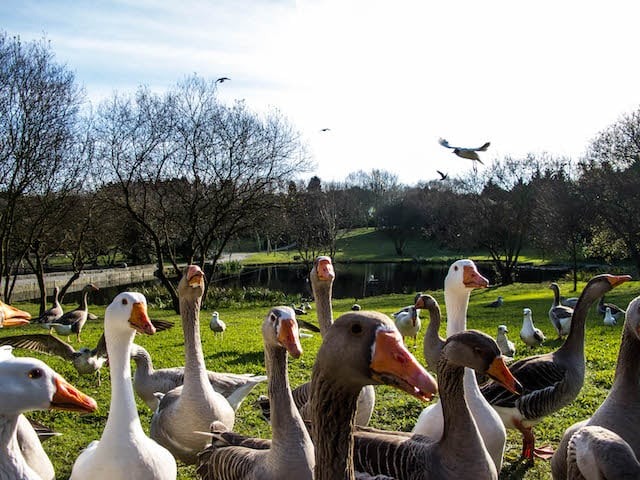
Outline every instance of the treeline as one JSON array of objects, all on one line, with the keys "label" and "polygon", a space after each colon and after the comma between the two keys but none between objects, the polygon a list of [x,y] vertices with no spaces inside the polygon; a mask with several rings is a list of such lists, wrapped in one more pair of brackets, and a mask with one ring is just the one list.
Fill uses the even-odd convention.
[{"label": "treeline", "polygon": [[[215,265],[225,249],[238,238],[251,238],[264,249],[294,244],[306,261],[321,253],[333,254],[339,233],[360,226],[375,226],[387,233],[400,256],[409,237],[424,236],[449,247],[489,250],[503,282],[510,282],[522,247],[534,246],[554,255],[573,258],[596,257],[611,261],[630,260],[640,267],[640,223],[635,209],[640,165],[640,134],[638,112],[626,116],[596,137],[579,163],[552,155],[500,160],[477,174],[419,183],[415,186],[401,185],[390,171],[355,172],[340,183],[324,183],[317,176],[305,183],[298,179],[313,166],[298,132],[278,110],[259,115],[242,102],[226,105],[217,98],[217,82],[192,75],[160,95],[142,86],[132,93],[116,93],[92,109],[70,69],[57,63],[47,41],[27,43],[0,34],[0,266],[4,299],[10,302],[12,282],[18,272],[25,269],[38,275],[44,308],[45,291],[44,278],[48,264],[63,254],[77,279],[83,269],[101,262],[157,263],[159,277],[178,307],[176,290],[164,267],[183,261]],[[417,178],[434,176],[427,162],[417,172]]]}]

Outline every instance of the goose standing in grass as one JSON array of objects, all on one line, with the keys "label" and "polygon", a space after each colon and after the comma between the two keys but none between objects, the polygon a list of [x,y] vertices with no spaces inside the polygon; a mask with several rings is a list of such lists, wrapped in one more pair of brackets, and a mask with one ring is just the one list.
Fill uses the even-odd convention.
[{"label": "goose standing in grass", "polygon": [[[154,369],[152,358],[148,351],[134,343],[131,349],[131,357],[136,364],[136,368],[133,379],[133,387],[135,392],[147,405],[153,412],[157,409],[159,401],[157,393],[164,394],[183,384],[184,380],[184,367],[173,367],[161,369]],[[237,410],[242,402],[254,387],[267,380],[267,376],[263,375],[227,373],[216,372],[207,370],[207,378],[214,389],[225,397],[234,410]]]},{"label": "goose standing in grass", "polygon": [[219,333],[223,335],[226,328],[226,323],[219,318],[219,312],[215,311],[212,314],[209,324],[210,329],[216,334]]},{"label": "goose standing in grass", "polygon": [[71,311],[65,313],[54,322],[42,323],[43,326],[51,331],[52,328],[60,335],[67,336],[67,341],[70,341],[69,338],[72,333],[76,333],[77,341],[80,341],[80,334],[88,318],[88,295],[90,292],[99,291],[98,287],[92,284],[87,284],[82,291],[82,298],[79,307]]},{"label": "goose standing in grass", "polygon": [[143,430],[139,418],[131,381],[130,350],[136,332],[147,334],[155,334],[155,328],[148,317],[146,299],[143,294],[134,292],[123,292],[116,296],[105,311],[104,327],[111,377],[111,400],[107,421],[100,440],[91,442],[81,453],[74,463],[70,480],[111,480],[125,478],[140,480],[174,480],[177,475],[177,467],[174,459],[169,452],[147,436]]},{"label": "goose standing in grass", "polygon": [[52,306],[48,309],[43,312],[38,318],[34,320],[34,323],[48,323],[48,324],[56,322],[64,313],[61,305],[59,302],[59,289],[56,285],[53,290],[53,295]]},{"label": "goose standing in grass", "polygon": [[189,265],[184,271],[178,287],[180,310],[185,341],[185,364],[183,385],[172,390],[163,396],[151,420],[151,437],[164,446],[178,459],[188,464],[196,464],[197,454],[204,449],[208,439],[201,435],[194,435],[193,431],[209,431],[212,423],[216,420],[232,431],[235,420],[235,412],[224,396],[214,390],[208,379],[201,342],[199,315],[204,289],[204,274],[198,265]]},{"label": "goose standing in grass", "polygon": [[256,449],[228,444],[221,435],[213,434],[212,444],[199,454],[198,467],[197,472],[203,480],[280,480],[286,478],[301,480],[312,480],[315,461],[313,444],[299,412],[294,403],[290,388],[287,369],[287,353],[297,359],[302,353],[295,314],[290,307],[275,307],[269,312],[262,325],[266,369],[268,373],[268,391],[271,409],[272,440],[268,449]]},{"label": "goose standing in grass", "polygon": [[574,433],[569,442],[567,456],[567,480],[632,480],[640,478],[640,462],[627,442],[614,432],[598,426],[584,426]]},{"label": "goose standing in grass", "polygon": [[560,304],[560,295],[558,283],[553,282],[548,287],[554,291],[554,299],[552,305],[549,310],[548,315],[551,322],[558,334],[558,340],[568,335],[570,328],[574,309]]},{"label": "goose standing in grass", "polygon": [[610,326],[614,326],[618,323],[616,319],[613,315],[610,307],[606,307],[605,314],[603,320],[604,325]]},{"label": "goose standing in grass", "polygon": [[421,321],[418,309],[413,305],[411,305],[393,314],[392,315],[395,321],[396,325],[402,336],[404,341],[405,337],[412,337],[415,349],[417,339],[417,335],[421,327]]},{"label": "goose standing in grass", "polygon": [[523,308],[523,323],[520,332],[520,338],[529,348],[540,346],[546,339],[542,331],[534,325],[532,317],[532,312],[530,308]]},{"label": "goose standing in grass", "polygon": [[423,349],[424,355],[427,365],[431,370],[436,371],[442,349],[446,340],[439,336],[441,320],[441,314],[439,305],[436,300],[432,296],[424,294],[419,294],[416,298],[415,307],[419,309],[425,309],[429,311],[430,319],[423,341]]},{"label": "goose standing in grass", "polygon": [[18,445],[17,432],[20,418],[24,419],[23,413],[29,411],[55,409],[82,412],[93,412],[98,408],[95,400],[79,391],[40,360],[26,357],[14,357],[9,346],[0,347],[0,388],[2,392],[2,400],[0,404],[0,478],[7,479],[34,480],[51,479],[56,475],[45,452],[41,451],[47,461],[47,468],[43,471],[39,467],[28,462]]},{"label": "goose standing in grass", "polygon": [[31,319],[31,314],[10,305],[6,304],[0,300],[0,328],[9,327],[15,327],[29,324]]},{"label": "goose standing in grass", "polygon": [[[489,284],[488,280],[479,273],[474,262],[468,259],[462,259],[453,263],[450,267],[444,282],[444,292],[447,315],[447,337],[467,329],[467,310],[471,291],[476,288],[486,288]],[[506,438],[505,428],[499,416],[481,394],[475,372],[470,369],[466,369],[464,383],[465,397],[487,449],[496,467],[497,472],[501,470]],[[424,435],[435,441],[441,440],[444,429],[444,420],[441,401],[422,411],[413,430],[414,434]]]},{"label": "goose standing in grass", "polygon": [[611,314],[616,320],[620,320],[624,319],[626,311],[618,306],[612,303],[606,302],[604,296],[599,299],[598,305],[598,313],[604,316],[606,313],[606,309],[609,308],[611,312]]},{"label": "goose standing in grass", "polygon": [[535,448],[535,439],[532,428],[545,417],[559,410],[574,401],[583,386],[585,371],[585,359],[584,350],[586,317],[590,307],[602,295],[617,286],[631,279],[628,275],[617,276],[604,274],[592,278],[584,288],[574,311],[569,334],[560,348],[553,352],[522,359],[510,365],[510,370],[524,388],[522,396],[513,395],[498,384],[493,382],[483,386],[482,392],[499,414],[507,428],[519,430],[523,437],[522,458],[533,461],[534,454],[542,458],[549,458],[553,452],[548,448]]},{"label": "goose standing in grass", "polygon": [[451,336],[446,340],[438,367],[438,383],[444,418],[444,431],[439,441],[418,435],[408,438],[401,435],[387,435],[374,431],[355,432],[355,469],[405,480],[456,480],[460,479],[497,480],[498,474],[494,461],[487,450],[465,399],[464,388],[465,367],[474,369],[477,373],[490,376],[515,394],[519,392],[520,386],[508,369],[497,344],[491,337],[478,331],[468,330]]},{"label": "goose standing in grass", "polygon": [[497,330],[497,334],[496,341],[503,355],[507,357],[512,360],[515,354],[516,350],[515,345],[512,341],[508,339],[507,332],[508,334],[508,329],[506,325],[499,325]]},{"label": "goose standing in grass", "polygon": [[636,456],[640,459],[640,431],[638,427],[640,420],[640,296],[632,300],[629,304],[626,311],[626,317],[622,330],[621,340],[613,382],[606,399],[589,419],[576,423],[566,430],[551,463],[553,479],[566,479],[566,455],[568,442],[574,432],[584,425],[595,426],[600,426],[609,430],[620,436],[631,448]]}]

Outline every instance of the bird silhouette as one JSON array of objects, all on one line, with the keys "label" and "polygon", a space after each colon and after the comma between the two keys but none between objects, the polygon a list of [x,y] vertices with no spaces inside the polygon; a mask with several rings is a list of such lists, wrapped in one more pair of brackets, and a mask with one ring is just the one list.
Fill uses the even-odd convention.
[{"label": "bird silhouette", "polygon": [[448,178],[448,174],[446,174],[440,171],[441,170],[436,170],[438,174],[439,174],[441,178],[439,179],[442,181]]},{"label": "bird silhouette", "polygon": [[324,132],[326,132],[332,130],[329,128],[323,128],[319,131]]},{"label": "bird silhouette", "polygon": [[230,80],[230,78],[226,77],[220,77],[216,79],[215,83],[223,83]]},{"label": "bird silhouette", "polygon": [[477,152],[482,151],[486,151],[490,145],[490,142],[487,142],[480,147],[476,148],[459,147],[451,146],[446,139],[440,137],[439,141],[440,145],[449,149],[453,149],[453,153],[462,158],[468,159],[474,161],[476,161],[484,165],[480,159]]}]

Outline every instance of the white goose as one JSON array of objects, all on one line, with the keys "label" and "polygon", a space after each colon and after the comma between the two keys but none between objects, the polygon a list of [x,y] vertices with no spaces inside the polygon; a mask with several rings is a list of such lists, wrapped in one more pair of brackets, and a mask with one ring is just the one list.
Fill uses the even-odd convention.
[{"label": "white goose", "polygon": [[66,382],[63,378],[41,361],[36,359],[25,357],[15,358],[11,352],[11,346],[0,347],[0,387],[2,391],[2,402],[0,402],[0,479],[38,480],[49,478],[49,471],[43,478],[38,470],[34,469],[28,464],[19,447],[16,433],[20,419],[24,419],[21,413],[33,410],[57,409],[84,412],[94,412],[97,408],[96,401],[85,395]]},{"label": "white goose", "polygon": [[190,265],[185,270],[178,286],[180,309],[185,340],[185,365],[183,385],[169,392],[162,398],[158,407],[152,418],[150,436],[171,451],[176,458],[188,464],[196,464],[198,453],[206,447],[208,440],[205,436],[193,434],[194,431],[209,431],[214,421],[222,423],[228,430],[232,430],[235,420],[235,412],[224,396],[214,390],[208,379],[200,337],[199,315],[204,287],[204,274],[198,265]]},{"label": "white goose", "polygon": [[[468,259],[455,261],[451,266],[445,279],[444,293],[447,316],[447,337],[467,329],[467,311],[470,294],[474,288],[486,288],[489,284],[488,280],[479,273],[474,262]],[[464,392],[470,410],[479,430],[481,437],[499,473],[501,469],[506,439],[506,430],[499,416],[481,394],[474,371],[466,367],[464,377]],[[437,441],[441,439],[444,429],[444,421],[441,401],[424,409],[420,415],[412,433],[424,435]]]},{"label": "white goose", "polygon": [[155,333],[155,329],[148,317],[146,299],[141,293],[125,292],[118,294],[105,311],[104,327],[111,377],[111,402],[108,418],[100,441],[94,441],[82,452],[74,463],[70,480],[112,480],[120,478],[129,478],[139,480],[174,480],[177,475],[177,466],[171,453],[148,437],[142,429],[132,388],[130,362],[130,349],[136,332],[151,334]]}]

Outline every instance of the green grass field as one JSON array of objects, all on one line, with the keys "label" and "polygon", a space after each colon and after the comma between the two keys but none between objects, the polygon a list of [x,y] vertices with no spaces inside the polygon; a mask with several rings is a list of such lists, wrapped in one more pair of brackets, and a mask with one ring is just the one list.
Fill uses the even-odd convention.
[{"label": "green grass field", "polygon": [[[510,338],[517,344],[516,358],[549,351],[558,347],[547,313],[552,300],[552,293],[546,284],[514,284],[509,286],[475,291],[471,297],[467,326],[495,335],[498,324],[508,325]],[[45,447],[55,466],[58,479],[68,479],[74,459],[90,441],[100,437],[109,410],[110,386],[108,370],[103,368],[103,384],[98,388],[94,378],[78,375],[72,366],[59,358],[35,355],[24,351],[16,351],[17,355],[39,356],[72,383],[97,400],[100,410],[94,414],[80,416],[65,412],[39,412],[29,414],[63,434],[46,441]],[[547,444],[556,445],[566,427],[590,415],[607,395],[613,376],[622,326],[605,327],[593,307],[588,317],[586,339],[587,374],[582,392],[573,404],[545,420],[535,428],[538,445]],[[211,309],[201,312],[202,339],[207,367],[217,371],[265,373],[259,325],[271,305],[244,308],[217,308],[228,327],[223,337],[214,337],[208,326]],[[386,387],[377,387],[377,402],[371,426],[389,429],[410,430],[424,405],[405,394]],[[151,336],[137,336],[135,340],[151,352],[156,368],[183,365],[183,340],[179,317],[170,311],[150,309],[150,317],[176,321],[174,329]],[[509,431],[502,479],[549,479],[549,463],[538,460],[532,468],[526,469],[517,462],[521,448],[520,433]],[[255,436],[270,437],[270,427],[259,416],[253,404],[258,395],[266,393],[266,384],[257,387],[238,410],[235,430]],[[303,339],[304,353],[300,359],[290,361],[291,385],[296,386],[308,380],[320,340],[319,334],[310,339]],[[528,351],[517,335],[522,323],[522,310],[525,306],[532,309],[534,321],[551,340],[533,351]],[[389,314],[412,302],[413,294],[364,298],[359,301],[363,308],[376,310]],[[640,283],[632,281],[617,288],[607,296],[607,300],[625,307],[631,299],[640,294]],[[102,331],[101,321],[87,323],[82,335],[83,345],[94,347]],[[30,325],[22,328],[0,330],[0,336],[45,332],[40,326]],[[147,431],[152,412],[138,400],[138,410],[144,427]],[[334,316],[348,311],[352,300],[335,300]],[[194,468],[179,464],[179,479],[195,478]],[[482,306],[496,299],[497,295],[504,296],[504,306],[498,309],[489,309]],[[444,314],[443,290],[429,292],[439,301]],[[573,296],[568,283],[560,282],[561,292],[566,296]],[[35,314],[38,306],[24,303],[16,305]],[[89,310],[103,318],[104,308],[91,306]],[[424,311],[421,334],[425,332],[429,317]],[[423,362],[420,341],[414,354]],[[305,319],[315,321],[315,309]],[[443,323],[441,336],[446,332]],[[67,304],[66,309],[76,307]]]}]

